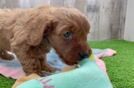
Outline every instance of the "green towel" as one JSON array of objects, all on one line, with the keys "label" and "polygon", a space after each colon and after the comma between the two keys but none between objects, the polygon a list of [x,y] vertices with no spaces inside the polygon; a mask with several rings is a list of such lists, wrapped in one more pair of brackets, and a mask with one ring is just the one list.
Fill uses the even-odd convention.
[{"label": "green towel", "polygon": [[88,58],[83,60],[79,63],[80,67],[73,70],[66,72],[61,73],[52,75],[50,76],[32,80],[26,82],[18,86],[17,88],[113,88],[111,83],[106,73],[103,72],[98,66],[95,62],[95,61]]}]

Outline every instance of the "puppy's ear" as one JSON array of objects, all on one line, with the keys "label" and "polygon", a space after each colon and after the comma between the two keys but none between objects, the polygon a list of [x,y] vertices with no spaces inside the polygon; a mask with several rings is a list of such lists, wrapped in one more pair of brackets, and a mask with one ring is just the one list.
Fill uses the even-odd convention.
[{"label": "puppy's ear", "polygon": [[54,20],[50,20],[49,22],[45,27],[45,28],[44,32],[43,37],[46,38],[50,35],[48,34],[51,34],[54,29],[56,29],[56,27],[58,23],[58,22]]},{"label": "puppy's ear", "polygon": [[44,36],[48,36],[49,33],[54,29],[52,20],[46,19],[48,20],[43,19],[45,20],[41,19],[37,19],[39,20],[35,20],[35,23],[33,23],[33,26],[28,36],[28,38],[27,43],[31,45],[35,45],[34,46],[39,44],[42,40],[42,39],[46,37]]},{"label": "puppy's ear", "polygon": [[50,31],[54,30],[53,22],[53,18],[49,16],[51,15],[47,14],[44,14],[40,12],[39,13],[35,12],[31,12],[29,13],[25,15],[25,14],[18,19],[17,18],[16,24],[17,24],[13,30],[14,30],[14,35],[11,41],[13,46],[20,45],[23,43],[34,46],[39,45],[42,40],[45,34],[45,37]]}]

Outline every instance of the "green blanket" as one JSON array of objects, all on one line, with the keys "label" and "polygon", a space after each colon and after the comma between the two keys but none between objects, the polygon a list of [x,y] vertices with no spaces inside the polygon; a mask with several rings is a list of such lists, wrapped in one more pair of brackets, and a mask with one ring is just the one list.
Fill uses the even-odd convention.
[{"label": "green blanket", "polygon": [[18,86],[17,88],[113,88],[111,83],[107,75],[108,74],[106,74],[101,70],[100,69],[96,63],[95,62],[95,61],[88,58],[87,58],[83,60],[79,63],[80,67],[73,70],[66,72],[61,73],[52,75],[50,76],[41,78],[28,81]]}]

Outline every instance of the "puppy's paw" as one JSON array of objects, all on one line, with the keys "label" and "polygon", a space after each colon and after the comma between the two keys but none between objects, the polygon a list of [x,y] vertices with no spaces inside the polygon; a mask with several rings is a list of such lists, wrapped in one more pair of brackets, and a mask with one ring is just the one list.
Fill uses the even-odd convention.
[{"label": "puppy's paw", "polygon": [[46,71],[52,73],[54,73],[57,69],[50,66],[48,66],[44,68],[45,70]]},{"label": "puppy's paw", "polygon": [[44,64],[44,67],[43,65],[42,70],[47,72],[54,73],[56,70],[57,72],[57,69],[53,67],[52,67],[48,64]]},{"label": "puppy's paw", "polygon": [[41,77],[45,77],[53,74],[51,72],[43,71],[42,72],[40,75]]}]

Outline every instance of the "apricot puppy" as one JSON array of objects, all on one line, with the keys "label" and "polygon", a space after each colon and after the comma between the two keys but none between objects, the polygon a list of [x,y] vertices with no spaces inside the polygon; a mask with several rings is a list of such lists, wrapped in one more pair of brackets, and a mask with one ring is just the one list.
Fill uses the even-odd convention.
[{"label": "apricot puppy", "polygon": [[78,62],[84,58],[89,56],[91,54],[91,50],[88,45],[87,42],[87,35],[89,32],[90,26],[86,18],[82,13],[77,10],[73,8],[56,7],[44,6],[42,7],[26,9],[17,9],[11,10],[1,9],[0,12],[0,56],[4,59],[8,60],[12,59],[12,56],[5,52],[7,51],[11,51],[15,53],[23,67],[23,69],[26,73],[28,75],[32,73],[36,73],[40,75],[42,74],[42,70],[51,71],[55,70],[47,64],[45,57],[46,53],[48,53],[51,48],[54,48],[58,54],[66,64],[71,65],[77,64]]}]

